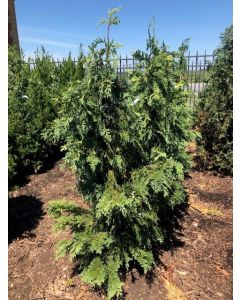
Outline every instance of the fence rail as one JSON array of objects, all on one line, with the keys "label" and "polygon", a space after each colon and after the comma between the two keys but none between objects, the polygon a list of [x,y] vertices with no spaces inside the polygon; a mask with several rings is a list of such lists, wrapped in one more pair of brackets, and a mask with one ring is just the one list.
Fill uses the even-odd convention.
[{"label": "fence rail", "polygon": [[[211,54],[207,54],[205,50],[205,54],[198,54],[198,52],[194,55],[190,54],[190,52],[185,56],[187,64],[186,71],[186,76],[188,81],[187,90],[192,91],[192,92],[189,98],[190,105],[193,107],[198,97],[200,92],[207,86],[208,73],[208,69],[211,64],[213,64],[217,56],[214,52]],[[121,56],[115,60],[117,68],[117,71],[120,76],[124,76],[130,71],[134,71],[138,66],[139,61],[133,57],[128,57],[127,54],[125,58]],[[52,61],[59,66],[66,60],[58,60]],[[34,68],[35,64],[34,60],[29,62],[30,66]],[[76,65],[79,61],[73,58],[72,62]]]}]

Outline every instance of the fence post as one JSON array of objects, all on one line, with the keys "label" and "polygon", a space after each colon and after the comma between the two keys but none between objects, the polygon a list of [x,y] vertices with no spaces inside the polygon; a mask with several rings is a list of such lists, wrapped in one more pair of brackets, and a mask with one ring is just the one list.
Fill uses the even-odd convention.
[{"label": "fence post", "polygon": [[202,64],[200,59],[200,64],[199,68],[200,66],[199,75],[199,83],[204,80],[201,79],[201,64]]},{"label": "fence post", "polygon": [[126,56],[126,71],[128,68],[128,62],[127,53]]},{"label": "fence post", "polygon": [[194,78],[195,76],[194,81],[194,100],[195,98],[196,86],[197,76],[198,62],[198,50],[196,54],[195,65],[195,71]]},{"label": "fence post", "polygon": [[121,54],[120,56],[120,76],[121,74]]},{"label": "fence post", "polygon": [[193,80],[192,82],[193,78],[193,61],[192,59],[191,70],[191,85],[190,83],[191,90],[190,103],[190,107],[192,104],[192,99],[193,85]]},{"label": "fence post", "polygon": [[[190,66],[189,68],[190,64],[190,50],[188,56],[188,61],[187,74],[187,81],[189,81],[189,76],[190,78],[189,74],[190,76]],[[189,83],[187,86],[187,90],[189,90]]]},{"label": "fence post", "polygon": [[204,59],[203,72],[203,83],[205,79],[205,75],[206,63],[206,49],[204,55]]}]

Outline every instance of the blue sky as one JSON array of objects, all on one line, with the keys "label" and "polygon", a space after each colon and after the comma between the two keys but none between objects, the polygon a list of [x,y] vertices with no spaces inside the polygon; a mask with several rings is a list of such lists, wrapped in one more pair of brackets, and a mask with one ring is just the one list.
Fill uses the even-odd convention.
[{"label": "blue sky", "polygon": [[148,24],[153,16],[155,19],[155,31],[160,43],[163,39],[168,46],[173,50],[179,46],[184,39],[190,38],[190,45],[189,49],[192,54],[195,54],[197,50],[202,54],[205,50],[209,53],[213,51],[219,44],[219,35],[228,26],[232,23],[232,0],[226,0],[152,0],[67,0],[43,0],[39,1],[33,0],[16,0],[15,3],[20,44],[26,55],[27,56],[32,55],[38,46],[42,45],[56,58],[62,59],[71,51],[73,56],[77,55],[80,43],[87,49],[87,45],[97,37],[105,35],[105,28],[101,27],[97,28],[100,19],[105,16],[110,8],[122,6],[119,15],[121,22],[118,26],[112,29],[111,36],[115,40],[124,46],[119,50],[119,54],[124,55],[129,55],[134,51],[138,49],[145,50]]}]

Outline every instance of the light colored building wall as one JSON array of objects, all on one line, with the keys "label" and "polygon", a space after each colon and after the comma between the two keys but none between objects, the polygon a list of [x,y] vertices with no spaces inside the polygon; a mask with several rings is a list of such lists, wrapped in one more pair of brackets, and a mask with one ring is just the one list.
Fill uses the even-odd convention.
[{"label": "light colored building wall", "polygon": [[8,0],[8,44],[11,45],[15,45],[19,51],[19,42],[17,26],[16,17],[14,0]]}]

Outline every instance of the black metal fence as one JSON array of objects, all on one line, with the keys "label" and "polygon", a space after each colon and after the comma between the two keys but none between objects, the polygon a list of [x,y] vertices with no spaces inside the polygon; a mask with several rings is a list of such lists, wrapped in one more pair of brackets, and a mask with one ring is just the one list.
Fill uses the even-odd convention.
[{"label": "black metal fence", "polygon": [[[186,89],[190,91],[189,100],[190,106],[194,106],[198,98],[200,92],[207,86],[208,74],[208,70],[210,65],[212,65],[217,57],[215,53],[209,54],[206,53],[202,54],[198,54],[198,51],[194,56],[189,52],[185,57],[187,62],[186,75],[188,82]],[[138,62],[135,58],[131,57],[122,57],[120,56],[118,65],[117,70],[119,74],[125,76],[125,74],[136,69],[138,66]]]},{"label": "black metal fence", "polygon": [[197,51],[196,55],[192,55],[189,53],[187,57],[186,55],[187,62],[186,77],[187,75],[188,83],[187,90],[191,91],[189,98],[190,105],[194,107],[198,98],[200,92],[204,90],[204,89],[208,84],[208,78],[209,74],[208,70],[210,65],[212,65],[215,61],[217,57],[217,56],[214,52],[210,55],[205,52],[203,55],[199,55]]},{"label": "black metal fence", "polygon": [[[195,55],[189,54],[185,56],[187,64],[186,71],[186,76],[188,80],[188,84],[186,88],[189,92],[190,90],[189,101],[190,105],[194,107],[197,100],[200,92],[207,86],[208,74],[208,69],[210,65],[214,63],[214,62],[217,57],[215,53],[209,54],[206,53],[202,54],[198,54],[198,51]],[[124,57],[121,56],[115,60],[116,68],[119,75],[122,76],[128,75],[129,71],[133,71],[137,68],[139,68],[139,61],[132,57],[128,57],[127,55]],[[55,60],[57,61],[53,62],[60,66],[64,61]],[[29,64],[34,67],[35,63],[33,59]],[[73,59],[74,64],[77,64],[79,62],[75,59]]]}]

